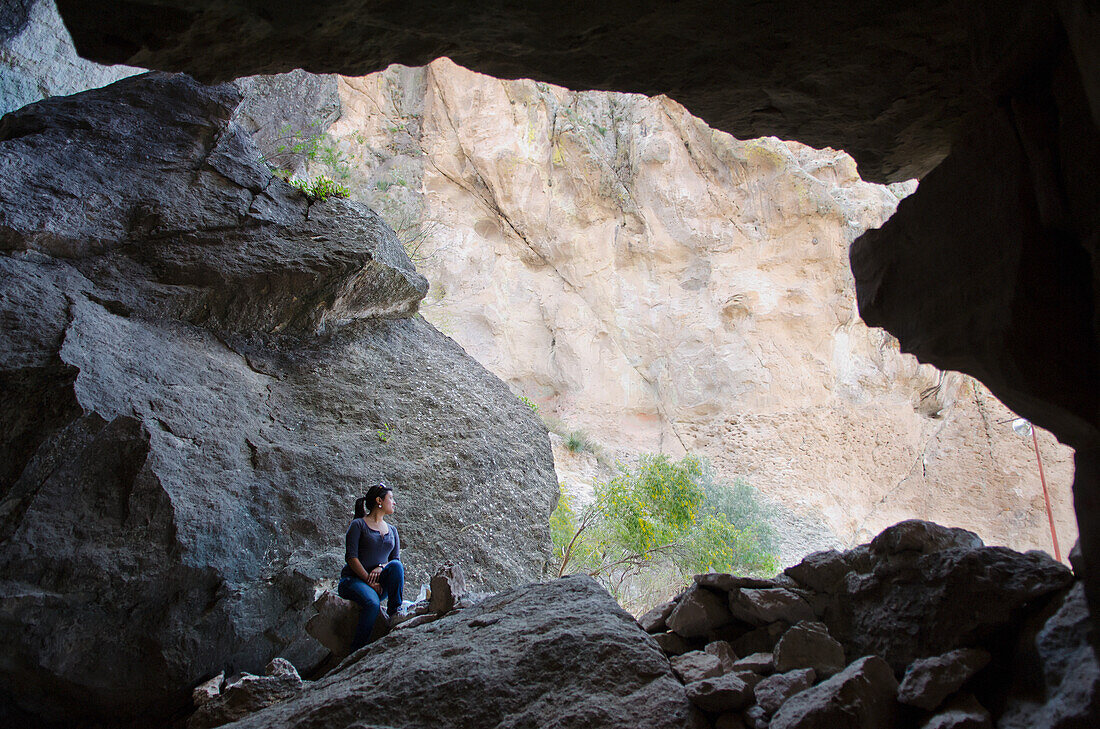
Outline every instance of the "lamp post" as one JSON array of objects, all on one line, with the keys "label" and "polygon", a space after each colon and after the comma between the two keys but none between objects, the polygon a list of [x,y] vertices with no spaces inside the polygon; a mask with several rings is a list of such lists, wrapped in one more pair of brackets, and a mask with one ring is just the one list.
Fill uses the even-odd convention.
[{"label": "lamp post", "polygon": [[1027,419],[1018,418],[1012,421],[1012,428],[1015,433],[1023,437],[1031,436],[1039,470],[1048,520],[1050,527],[1056,560],[1062,561],[1058,539],[1056,533],[1051,506],[1035,430],[1031,423]]}]

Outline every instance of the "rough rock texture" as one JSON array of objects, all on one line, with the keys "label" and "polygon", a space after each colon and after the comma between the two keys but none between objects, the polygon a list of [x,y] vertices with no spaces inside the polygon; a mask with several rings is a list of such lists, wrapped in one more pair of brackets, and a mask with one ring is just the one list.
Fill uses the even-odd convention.
[{"label": "rough rock texture", "polygon": [[[884,531],[868,548],[857,548],[845,555],[852,568],[834,594],[817,599],[819,614],[833,636],[843,644],[849,659],[873,653],[884,657],[899,675],[916,659],[975,644],[1017,620],[1023,611],[1071,584],[1073,576],[1069,569],[1040,552],[1019,553],[1002,547],[974,547],[973,535],[955,532],[958,541],[943,538],[950,535],[943,527],[905,522]],[[926,542],[915,541],[916,535],[924,535]]]},{"label": "rough rock texture", "polygon": [[245,674],[237,680],[226,685],[220,695],[202,703],[187,721],[187,729],[211,729],[237,720],[273,704],[297,695],[303,689],[303,682],[292,664],[281,658],[275,658],[266,668],[263,676]]},{"label": "rough rock texture", "polygon": [[854,662],[837,675],[814,687],[796,694],[782,706],[771,720],[770,729],[889,729],[895,728],[897,712],[895,695],[898,684],[889,666],[879,656],[867,656]]},{"label": "rough rock texture", "polygon": [[346,200],[313,202],[269,174],[245,130],[230,121],[241,97],[233,86],[207,88],[181,76],[155,74],[22,108],[0,120],[0,489],[0,629],[6,637],[0,663],[3,689],[33,712],[108,714],[117,720],[138,712],[168,712],[186,702],[192,685],[224,668],[256,671],[278,653],[307,668],[320,658],[321,648],[302,631],[316,589],[332,582],[342,562],[343,534],[364,481],[383,476],[396,487],[409,583],[426,581],[426,566],[456,558],[473,586],[501,586],[539,578],[549,545],[546,519],[558,495],[544,426],[506,387],[414,313],[426,287],[386,224],[370,210]]},{"label": "rough rock texture", "polygon": [[449,563],[439,568],[432,576],[430,583],[431,594],[429,608],[432,612],[444,614],[454,609],[457,602],[467,592],[464,574],[459,565]]},{"label": "rough rock texture", "polygon": [[749,670],[765,676],[774,670],[774,653],[769,653],[762,652],[751,654],[740,659],[735,662],[735,668],[740,669]]},{"label": "rough rock texture", "polygon": [[705,711],[716,713],[728,712],[743,708],[753,696],[754,687],[760,679],[757,675],[751,672],[726,673],[716,677],[687,682],[685,688],[687,697],[692,703]]},{"label": "rough rock texture", "polygon": [[[137,0],[118,10],[115,3],[65,0],[60,7],[82,53],[100,60],[186,70],[208,79],[293,69],[366,73],[393,62],[422,63],[445,54],[475,69],[502,76],[541,78],[575,88],[602,88],[670,94],[712,125],[747,139],[768,133],[852,152],[870,179],[903,179],[935,169],[898,217],[857,244],[852,257],[864,320],[895,332],[903,348],[932,363],[978,376],[1011,407],[1078,449],[1075,496],[1084,560],[1100,563],[1100,311],[1095,293],[1100,286],[1100,207],[1095,205],[1100,165],[1100,21],[1089,0],[1048,3],[931,0],[898,6],[867,0],[844,2],[676,3],[609,2],[593,13],[563,13],[559,2],[490,3],[456,13],[448,3],[433,11],[392,2],[366,8],[356,0],[331,4],[307,33],[296,5],[270,9],[243,2]],[[1100,605],[1100,568],[1085,577],[1093,604]]]},{"label": "rough rock texture", "polygon": [[[294,174],[301,173],[310,159],[311,151],[315,157],[320,150],[320,138],[339,117],[341,110],[336,77],[311,74],[298,70],[270,76],[255,76],[238,79],[235,83],[242,92],[244,98],[234,113],[234,120],[249,133],[272,167]],[[307,146],[304,150],[297,152],[293,149],[296,144]]]},{"label": "rough rock texture", "polygon": [[545,727],[550,716],[559,727],[677,728],[688,726],[690,708],[683,688],[671,673],[668,662],[630,615],[621,610],[607,593],[588,577],[570,577],[547,583],[529,585],[488,599],[477,607],[447,616],[427,626],[396,632],[363,650],[333,673],[311,685],[295,699],[273,706],[233,725],[237,729],[274,726],[301,729],[352,725],[368,716],[377,716],[376,724],[396,729],[467,726],[488,727]]},{"label": "rough rock texture", "polygon": [[657,633],[665,631],[667,628],[666,621],[676,605],[673,601],[667,601],[654,607],[639,617],[637,622],[649,633]]},{"label": "rough rock texture", "polygon": [[1002,729],[1045,729],[1094,726],[1100,725],[1100,666],[1095,647],[1089,641],[1093,632],[1082,582],[1072,588],[1055,614],[1042,626],[1029,646],[1034,650],[1034,662],[1031,654],[1025,654],[1026,658],[1014,661],[1017,671],[1016,697],[1010,698],[996,725]]},{"label": "rough rock texture", "polygon": [[[847,246],[863,229],[881,224],[912,186],[886,188],[861,182],[848,156],[768,139],[741,142],[708,128],[670,99],[568,91],[533,82],[492,80],[441,60],[424,69],[400,69],[339,83],[344,115],[331,129],[354,195],[373,206],[418,244],[419,267],[433,283],[423,313],[493,371],[570,428],[581,428],[612,457],[626,460],[644,451],[705,453],[726,478],[742,476],[776,502],[785,564],[810,550],[865,541],[887,525],[914,516],[969,526],[995,544],[1052,549],[1033,450],[1001,421],[1012,416],[983,386],[958,375],[936,371],[897,351],[894,340],[866,327],[855,313]],[[1075,534],[1070,497],[1072,452],[1041,432],[1041,445],[1063,540]],[[606,477],[594,456],[555,447],[556,468],[570,495],[586,500],[594,478]],[[337,175],[332,165],[313,165],[313,172]]]},{"label": "rough rock texture", "polygon": [[667,627],[671,630],[686,638],[702,637],[731,621],[731,617],[725,600],[716,593],[700,585],[693,585],[677,602],[666,621]]},{"label": "rough rock texture", "polygon": [[695,650],[671,658],[670,662],[673,670],[680,680],[687,684],[722,675],[726,671],[723,663],[719,657],[711,653]]},{"label": "rough rock texture", "polygon": [[195,706],[199,707],[219,696],[225,683],[225,672],[223,671],[212,678],[200,684],[193,689],[192,694],[192,701]]},{"label": "rough rock texture", "polygon": [[812,686],[816,677],[815,671],[811,667],[772,675],[762,680],[755,686],[754,693],[756,703],[769,714],[773,714],[778,708],[792,696]]},{"label": "rough rock texture", "polygon": [[921,725],[921,729],[993,729],[990,714],[977,700],[973,695],[965,694],[957,697],[948,702],[942,710]]},{"label": "rough rock texture", "polygon": [[782,673],[802,668],[812,668],[818,676],[826,677],[831,676],[845,667],[845,648],[830,635],[826,626],[820,622],[808,620],[793,626],[782,637],[776,645],[774,656],[775,671]]},{"label": "rough rock texture", "polygon": [[356,629],[359,615],[359,607],[351,601],[341,598],[333,591],[326,591],[313,602],[314,615],[310,617],[305,626],[306,632],[318,641],[333,655],[341,657],[346,656]]},{"label": "rough rock texture", "polygon": [[[705,652],[718,658],[724,671],[728,672],[734,670],[739,659],[729,643],[723,640],[717,640],[707,644],[705,648]],[[755,670],[750,667],[745,670]]]},{"label": "rough rock texture", "polygon": [[790,623],[813,619],[814,615],[812,608],[801,596],[782,588],[768,588],[764,589],[742,589],[730,593],[730,612],[734,618],[753,625],[766,625],[780,620]]},{"label": "rough rock texture", "polygon": [[682,655],[694,649],[692,644],[684,638],[677,634],[672,632],[666,632],[654,635],[654,639],[661,648],[667,655],[674,656]]},{"label": "rough rock texture", "polygon": [[50,96],[71,94],[105,85],[125,77],[140,73],[143,69],[124,66],[104,66],[90,62],[78,56],[53,0],[15,0],[0,6],[0,115]]},{"label": "rough rock texture", "polygon": [[969,648],[957,650],[944,654],[915,661],[909,666],[899,687],[898,698],[900,702],[929,710],[934,709],[950,694],[954,693],[976,673],[989,663],[991,656],[986,650]]}]

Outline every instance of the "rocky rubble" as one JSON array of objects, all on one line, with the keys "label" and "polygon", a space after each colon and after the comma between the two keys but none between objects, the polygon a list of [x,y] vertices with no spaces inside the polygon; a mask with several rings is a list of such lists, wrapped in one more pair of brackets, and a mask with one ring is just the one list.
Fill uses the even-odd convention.
[{"label": "rocky rubble", "polygon": [[284,658],[275,658],[265,669],[264,675],[260,676],[245,673],[223,684],[224,672],[193,690],[192,696],[197,708],[187,721],[187,729],[210,729],[237,720],[268,706],[298,694],[303,687],[303,682],[293,665]]},{"label": "rocky rubble", "polygon": [[[467,609],[459,608],[420,624],[412,620],[348,657],[320,680],[308,682],[231,726],[292,728],[372,726],[400,727],[673,726],[697,729],[936,729],[1045,729],[1095,726],[1100,717],[1100,669],[1090,643],[1081,584],[1068,569],[1045,556],[985,547],[967,532],[911,520],[890,528],[870,545],[833,556],[815,555],[770,581],[714,574],[699,575],[687,591],[633,622],[592,579],[576,576],[496,594]],[[948,599],[969,606],[964,631],[929,624],[914,632],[893,621],[863,624],[865,642],[837,642],[846,611],[868,608],[858,588],[876,574],[918,601],[926,579],[941,580],[944,564],[952,565],[959,589]],[[769,600],[770,610],[754,610],[749,621],[734,613],[749,600],[783,592],[814,606],[811,617],[790,613],[791,598]],[[960,614],[936,608],[942,594],[931,588],[922,606],[931,620],[958,620]],[[862,645],[886,646],[892,656],[917,656],[901,668]],[[927,644],[928,636],[957,637],[962,646],[942,651]],[[999,568],[1001,591],[994,596],[980,575]],[[768,645],[775,649],[738,658],[735,645]],[[214,708],[230,691],[211,700],[201,685],[195,695]],[[444,567],[437,576],[455,585],[453,568]],[[276,679],[253,678],[246,686],[276,685]],[[895,591],[882,598],[895,608],[902,606]],[[999,607],[976,601],[974,595],[1006,605]],[[212,710],[201,707],[194,717],[206,717]],[[811,588],[809,583],[830,585],[827,591]],[[842,575],[836,565],[850,565]]]},{"label": "rocky rubble", "polygon": [[[771,581],[751,581],[724,575],[698,575],[693,585],[674,600],[649,612],[638,621],[665,650],[691,701],[718,727],[856,729],[999,727],[1085,727],[1100,723],[1100,673],[1090,637],[1081,584],[1068,569],[1041,552],[1023,553],[984,545],[973,533],[910,520],[890,527],[869,544],[844,552],[816,553]],[[738,647],[755,652],[739,660]]]}]

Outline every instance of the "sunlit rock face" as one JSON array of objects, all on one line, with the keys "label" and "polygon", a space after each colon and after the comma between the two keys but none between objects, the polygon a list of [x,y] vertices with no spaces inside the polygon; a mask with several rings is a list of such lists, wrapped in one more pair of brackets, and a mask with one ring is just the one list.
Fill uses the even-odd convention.
[{"label": "sunlit rock face", "polygon": [[192,685],[224,669],[256,671],[278,654],[307,671],[326,654],[303,630],[318,588],[331,587],[339,573],[353,501],[380,477],[394,487],[410,591],[446,559],[461,564],[471,584],[492,589],[538,579],[549,554],[548,517],[558,494],[545,427],[504,385],[415,312],[428,287],[380,216],[354,201],[310,199],[270,173],[250,136],[233,119],[242,97],[235,85],[206,87],[182,75],[157,73],[21,108],[0,120],[0,527],[0,713],[13,702],[40,718],[156,719],[186,705]]},{"label": "sunlit rock face", "polygon": [[0,11],[0,115],[51,95],[64,95],[102,86],[124,77],[139,73],[143,70],[126,66],[105,66],[88,61],[78,56],[53,0],[24,0],[7,4]]},{"label": "sunlit rock face", "polygon": [[[863,231],[881,225],[916,183],[884,187],[863,182],[847,154],[771,139],[741,141],[712,129],[669,98],[570,91],[531,81],[502,81],[470,72],[445,59],[420,69],[394,67],[383,73],[339,81],[343,115],[331,130],[353,195],[371,204],[394,224],[432,283],[423,312],[495,373],[571,428],[582,428],[614,458],[650,451],[704,453],[730,478],[742,475],[781,505],[785,559],[795,559],[811,548],[859,542],[902,518],[919,517],[974,529],[989,543],[1052,550],[1032,444],[1008,429],[1013,414],[973,379],[921,365],[882,330],[867,328],[858,316],[847,248]],[[1067,549],[1076,534],[1071,504],[1072,452],[1044,432],[1039,438],[1061,538]],[[590,456],[558,448],[558,470],[569,486],[591,481],[598,471]],[[332,166],[314,165],[313,173],[335,174]]]}]

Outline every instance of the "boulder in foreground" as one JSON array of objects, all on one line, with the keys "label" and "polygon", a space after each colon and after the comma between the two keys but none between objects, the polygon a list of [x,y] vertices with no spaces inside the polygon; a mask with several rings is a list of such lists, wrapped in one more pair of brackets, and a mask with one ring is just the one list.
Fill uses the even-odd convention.
[{"label": "boulder in foreground", "polygon": [[498,594],[475,607],[452,614],[427,625],[395,632],[364,649],[330,675],[306,688],[298,697],[270,707],[232,725],[236,729],[316,729],[351,726],[357,721],[398,729],[525,727],[553,726],[565,728],[679,729],[690,724],[691,710],[684,690],[655,642],[590,578],[575,575],[548,583],[533,584]]}]

